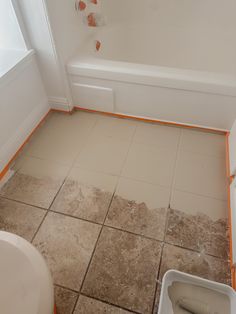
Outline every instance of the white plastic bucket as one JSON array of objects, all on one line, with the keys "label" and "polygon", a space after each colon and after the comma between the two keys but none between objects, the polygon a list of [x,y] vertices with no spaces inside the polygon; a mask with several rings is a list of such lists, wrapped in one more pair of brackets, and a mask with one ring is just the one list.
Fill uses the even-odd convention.
[{"label": "white plastic bucket", "polygon": [[229,297],[231,305],[231,314],[236,314],[236,292],[231,287],[224,284],[219,283],[204,279],[199,277],[184,273],[174,270],[170,270],[166,272],[163,278],[159,307],[158,314],[173,314],[172,305],[171,301],[168,295],[168,287],[172,285],[173,282],[178,282],[190,284],[195,285],[217,291],[226,295]]}]

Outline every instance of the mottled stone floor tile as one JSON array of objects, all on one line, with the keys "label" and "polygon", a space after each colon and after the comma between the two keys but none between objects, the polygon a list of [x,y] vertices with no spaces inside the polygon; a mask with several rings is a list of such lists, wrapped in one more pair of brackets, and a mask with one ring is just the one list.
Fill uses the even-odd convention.
[{"label": "mottled stone floor tile", "polygon": [[196,235],[198,234],[198,229],[197,222],[194,216],[183,213],[179,211],[170,209],[169,212],[167,224],[167,229],[165,239],[166,242],[195,250],[199,250],[199,245],[198,240],[199,240]]},{"label": "mottled stone floor tile", "polygon": [[125,199],[117,195],[116,195],[113,200],[108,216],[106,220],[106,225],[111,226],[149,237],[154,238],[159,240],[163,240],[164,236],[166,216],[167,210],[163,208],[149,209],[145,203],[138,203],[134,201]]},{"label": "mottled stone floor tile", "polygon": [[55,285],[54,292],[55,302],[57,310],[57,314],[72,314],[78,295],[78,294],[70,290],[56,286]]},{"label": "mottled stone floor tile", "polygon": [[87,171],[79,168],[73,168],[70,173],[68,178],[64,184],[52,206],[51,209],[55,211],[65,213],[70,215],[99,223],[103,223],[114,191],[117,179],[115,176],[105,175],[105,174]]},{"label": "mottled stone floor tile", "polygon": [[164,245],[159,279],[160,277],[161,281],[166,271],[170,269],[174,269],[194,275],[207,279],[227,284],[230,284],[231,281],[230,276],[230,266],[228,262],[218,258],[204,254],[202,254],[182,248],[177,247],[167,244]]},{"label": "mottled stone floor tile", "polygon": [[215,221],[206,215],[202,214],[190,215],[178,210],[174,210],[170,209],[168,217],[167,228],[165,239],[166,242],[186,248],[194,250],[226,259],[230,258],[229,257],[229,247],[228,224],[228,220],[225,218],[219,219]]},{"label": "mottled stone floor tile", "polygon": [[0,197],[0,230],[10,232],[18,235],[26,239],[26,240],[31,241],[33,237],[44,217],[46,213],[46,211],[42,209],[37,208],[6,199]]},{"label": "mottled stone floor tile", "polygon": [[161,242],[148,239],[135,235],[105,227],[101,234],[82,289],[85,294],[108,302],[124,308],[142,313],[151,313],[154,299],[157,273],[160,261],[161,249]]},{"label": "mottled stone floor tile", "polygon": [[36,236],[33,243],[41,252],[44,256],[53,274],[54,283],[75,290],[79,290],[89,262],[101,227],[95,224],[83,221],[77,219],[54,213],[49,213],[46,218]]},{"label": "mottled stone floor tile", "polygon": [[113,199],[105,224],[111,226],[159,240],[163,240],[165,231],[167,212],[167,208],[169,203],[170,189],[137,181],[124,178],[121,178],[117,187],[115,196]]},{"label": "mottled stone floor tile", "polygon": [[52,202],[62,183],[68,172],[68,168],[63,166],[56,165],[55,163],[42,160],[35,158],[30,158],[26,157],[17,173],[6,183],[0,191],[0,195],[4,196],[11,199],[23,202],[48,209]]},{"label": "mottled stone floor tile", "polygon": [[128,311],[130,312],[127,311],[111,305],[82,295],[80,295],[74,314],[90,314],[94,313],[99,314],[128,314],[132,312]]},{"label": "mottled stone floor tile", "polygon": [[203,219],[200,218],[201,222],[201,224],[199,221],[199,236],[201,243],[201,248],[206,252],[204,253],[223,258],[224,259],[229,259],[230,248],[229,229],[228,219],[220,219],[216,221],[212,221],[207,217],[202,217]]}]

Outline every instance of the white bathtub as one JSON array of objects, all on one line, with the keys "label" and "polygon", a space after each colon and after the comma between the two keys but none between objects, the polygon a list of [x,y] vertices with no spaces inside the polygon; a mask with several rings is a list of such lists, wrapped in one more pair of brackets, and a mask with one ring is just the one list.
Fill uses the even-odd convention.
[{"label": "white bathtub", "polygon": [[[142,117],[149,117],[154,119],[210,128],[226,130],[230,129],[236,116],[236,77],[233,67],[231,73],[229,61],[216,56],[212,57],[212,60],[201,57],[197,58],[197,51],[184,49],[185,54],[181,54],[181,47],[185,42],[174,43],[165,38],[161,38],[161,34],[156,33],[156,37],[160,36],[160,43],[167,43],[163,46],[158,45],[158,40],[153,41],[149,35],[150,28],[143,26],[129,26],[123,27],[104,27],[95,32],[91,30],[77,55],[68,62],[67,69],[70,79],[72,92],[75,106],[103,111]],[[102,46],[100,52],[95,52],[95,39],[102,41]],[[227,68],[227,74],[222,70]]]}]

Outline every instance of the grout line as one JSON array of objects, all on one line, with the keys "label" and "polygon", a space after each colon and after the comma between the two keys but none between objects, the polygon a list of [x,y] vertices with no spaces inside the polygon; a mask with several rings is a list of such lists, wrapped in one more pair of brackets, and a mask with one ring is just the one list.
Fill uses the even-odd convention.
[{"label": "grout line", "polygon": [[69,288],[60,284],[53,283],[55,284],[52,284],[56,287],[58,287],[69,291],[77,294],[79,293],[79,291]]},{"label": "grout line", "polygon": [[[79,294],[82,292],[83,286],[91,264],[99,241],[104,225],[104,223],[107,217],[108,213],[109,210],[114,196],[115,192],[114,190],[112,197],[108,206],[108,209],[106,214],[102,225],[101,226],[100,233],[99,231],[98,237],[95,243],[94,248],[91,255],[89,262],[87,266],[86,271],[84,275],[83,280],[82,280],[79,292]],[[79,296],[79,295],[78,295],[74,308],[73,307],[72,313],[74,313],[76,307],[78,302]]]},{"label": "grout line", "polygon": [[164,234],[164,238],[163,242],[167,242],[164,240],[166,239],[166,235],[168,228],[168,223],[170,215],[170,208],[171,210],[170,206],[167,211],[166,219],[165,228]]},{"label": "grout line", "polygon": [[41,222],[37,228],[33,236],[32,237],[31,241],[30,241],[32,244],[38,232],[46,218],[48,214],[48,211],[47,211],[44,216]]},{"label": "grout line", "polygon": [[36,159],[44,161],[51,163],[55,163],[57,165],[55,166],[62,167],[70,167],[72,162],[69,163],[61,161],[55,160],[56,159],[46,158],[40,157],[33,154],[29,154],[25,153],[24,158],[29,158]]},{"label": "grout line", "polygon": [[103,300],[100,299],[96,297],[92,297],[87,294],[82,292],[81,295],[87,297],[98,301],[106,304],[117,308],[123,310],[127,311],[131,313],[139,314],[143,314],[140,312],[138,312],[134,310],[131,310],[122,306],[117,305],[113,303]]},{"label": "grout line", "polygon": [[49,210],[52,214],[53,213],[64,216],[78,220],[80,220],[86,222],[95,224],[99,226],[101,226],[104,224],[94,221],[90,220],[85,218],[74,216],[73,215],[61,212],[51,209]]},{"label": "grout line", "polygon": [[229,262],[229,259],[225,259],[221,257],[217,256],[207,253],[201,253],[201,251],[199,251],[189,248],[184,247],[179,245],[164,241],[163,243],[171,246],[185,250],[190,251],[194,253],[196,253],[200,255],[209,256],[225,262]]},{"label": "grout line", "polygon": [[168,222],[170,213],[170,209],[168,208],[167,210],[166,217],[164,233],[164,238],[162,243],[160,260],[158,270],[156,281],[156,285],[154,299],[153,304],[152,313],[155,314],[154,312],[156,300],[156,295],[158,287],[159,281],[160,271],[162,263],[163,252],[165,244],[165,240],[166,232],[168,228]]},{"label": "grout line", "polygon": [[174,164],[173,175],[171,184],[170,189],[169,206],[170,207],[171,200],[173,193],[174,183],[176,175],[178,159],[180,150],[180,147],[182,139],[183,133],[183,129],[181,129],[180,133],[177,147],[176,152],[175,162]]},{"label": "grout line", "polygon": [[74,313],[76,307],[78,302],[79,297],[82,291],[83,285],[85,281],[90,266],[97,247],[98,242],[100,238],[103,228],[103,226],[101,226],[101,228],[99,232],[98,237],[96,241],[88,264],[80,286],[80,289],[79,289],[77,298],[75,304],[73,308],[72,313]]},{"label": "grout line", "polygon": [[38,232],[41,227],[47,216],[50,211],[50,209],[53,203],[60,192],[66,180],[66,177],[65,177],[60,186],[51,203],[43,219],[37,229],[32,238],[31,242],[32,244]]},{"label": "grout line", "polygon": [[130,140],[128,149],[123,162],[119,173],[119,177],[123,176],[122,175],[122,172],[126,163],[128,159],[129,154],[131,150],[131,148],[134,142],[134,138],[137,130],[137,125],[135,125],[135,127],[134,131]]},{"label": "grout line", "polygon": [[38,209],[42,210],[46,212],[47,210],[47,208],[45,208],[35,205],[31,205],[33,204],[28,203],[18,200],[10,198],[6,196],[0,194],[0,198],[2,198],[10,201],[13,202],[28,206],[33,207],[37,209]]},{"label": "grout line", "polygon": [[222,199],[214,197],[208,196],[203,194],[190,192],[191,191],[183,190],[178,188],[174,188],[176,189],[172,189],[180,192],[184,192],[184,193],[193,195],[202,197],[214,200],[223,202],[227,202],[227,197],[226,199]]},{"label": "grout line", "polygon": [[[99,223],[94,221],[79,217],[73,216],[69,214],[64,213],[49,209],[51,210],[48,211],[55,213],[59,215],[61,215],[75,219],[84,221],[86,222],[95,224],[99,226],[103,227],[103,226],[111,229],[123,232],[125,232],[132,235],[137,236],[150,240],[158,242],[162,242],[162,240],[156,239],[142,234],[134,233],[134,232],[123,229],[109,225],[105,225],[107,224],[105,222],[110,208],[108,208],[107,213],[104,219],[104,221],[103,223]],[[115,196],[115,192],[114,190],[114,194]]]},{"label": "grout line", "polygon": [[160,255],[160,260],[157,273],[156,282],[154,297],[152,309],[152,314],[156,314],[158,313],[154,313],[155,306],[156,302],[156,295],[158,288],[158,286],[160,283],[159,279],[160,271],[162,263],[163,251],[164,247],[164,243],[162,243]]},{"label": "grout line", "polygon": [[85,149],[89,139],[91,136],[94,130],[96,125],[97,125],[98,120],[97,116],[96,119],[88,132],[88,134],[87,134],[85,143],[83,144],[81,150],[78,152],[77,153],[75,157],[72,162],[72,167],[71,169],[75,167],[80,167],[80,166],[76,164],[76,162],[79,156],[84,150]]},{"label": "grout line", "polygon": [[114,197],[115,196],[118,184],[119,179],[118,181],[117,179],[116,185],[115,185],[113,193],[111,199],[109,203],[105,217],[104,217],[102,225],[105,226],[105,222],[107,218],[109,211],[113,201]]}]

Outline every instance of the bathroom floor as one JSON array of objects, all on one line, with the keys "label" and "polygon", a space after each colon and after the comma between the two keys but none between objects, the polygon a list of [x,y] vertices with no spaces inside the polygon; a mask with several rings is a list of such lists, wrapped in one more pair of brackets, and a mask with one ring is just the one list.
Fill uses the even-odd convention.
[{"label": "bathroom floor", "polygon": [[16,174],[0,189],[0,229],[15,233],[32,242],[44,255],[53,275],[58,314],[111,313],[156,313],[157,309],[162,278],[167,269],[176,269],[217,281],[230,284],[230,273],[228,259],[227,185],[225,163],[225,137],[221,135],[180,128],[109,117],[102,115],[78,111],[71,115],[52,113],[40,127],[13,166]]}]

